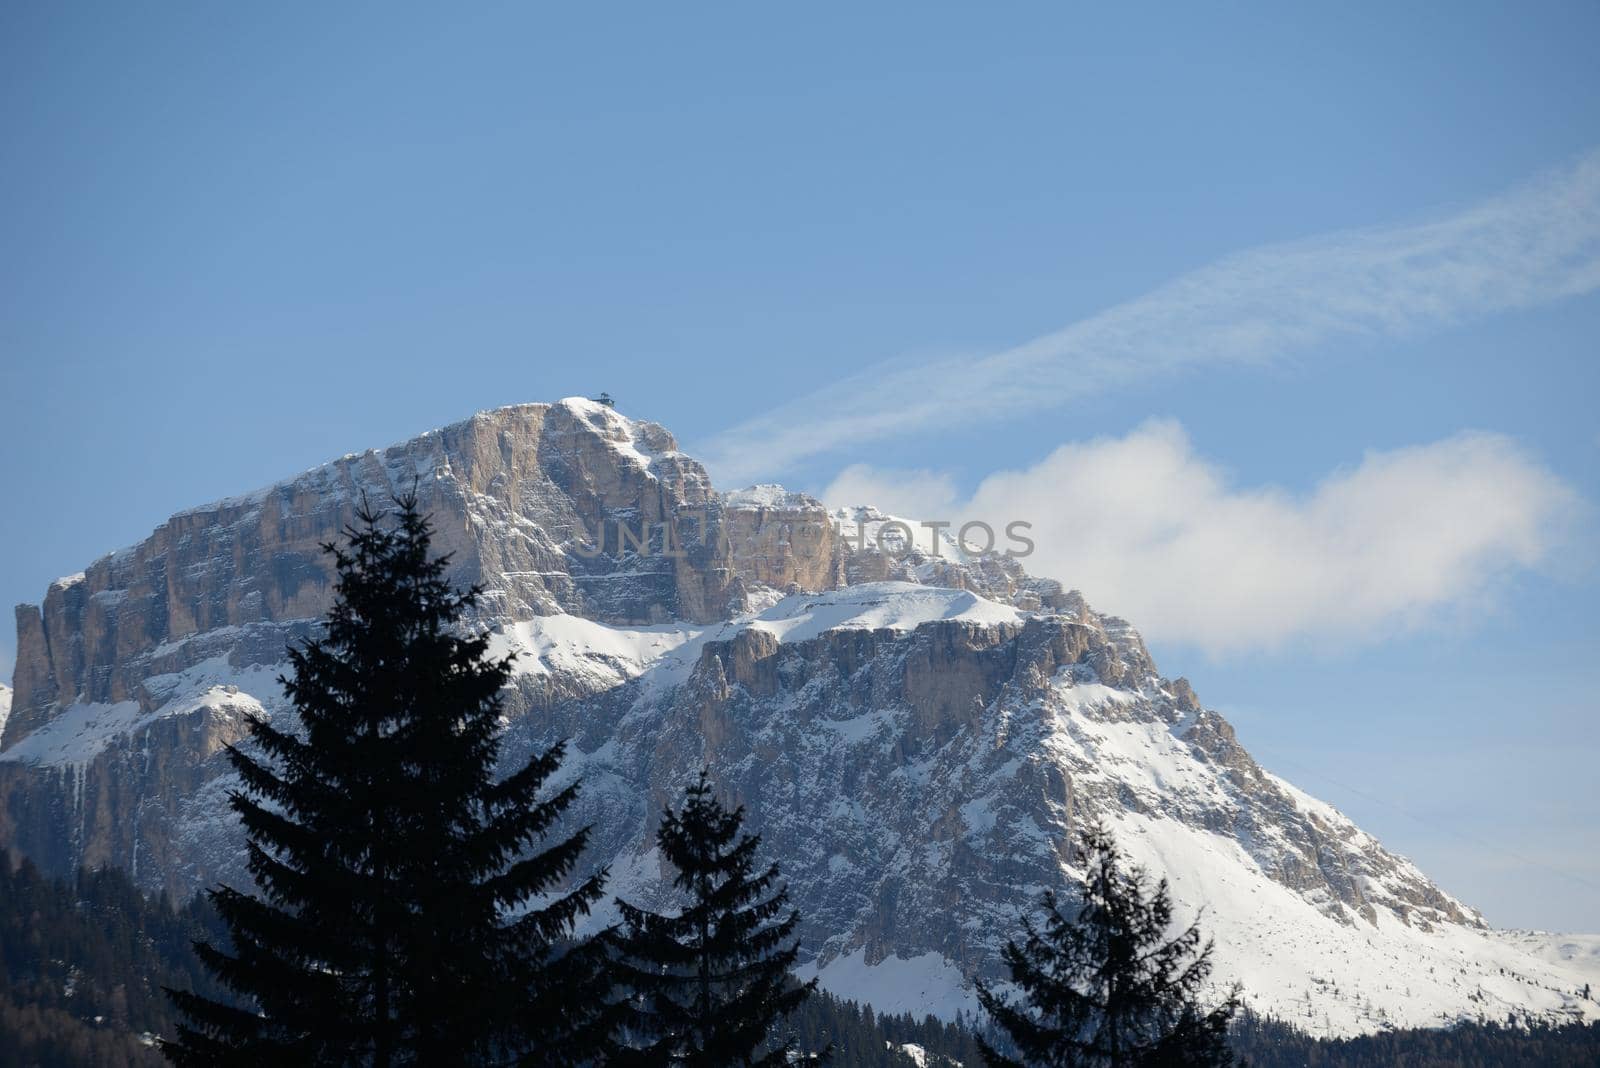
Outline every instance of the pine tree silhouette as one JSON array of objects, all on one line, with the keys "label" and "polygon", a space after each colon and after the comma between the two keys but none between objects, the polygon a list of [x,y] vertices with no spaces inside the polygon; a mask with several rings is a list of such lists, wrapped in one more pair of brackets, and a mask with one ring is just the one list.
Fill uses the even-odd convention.
[{"label": "pine tree silhouette", "polygon": [[1012,981],[1024,1002],[1016,1006],[979,982],[979,1001],[1010,1040],[1021,1060],[1012,1059],[980,1040],[986,1062],[992,1066],[1110,1066],[1220,1066],[1233,1064],[1227,1043],[1228,1025],[1239,1005],[1237,989],[1210,1010],[1199,1002],[1210,971],[1211,942],[1203,944],[1195,923],[1169,937],[1173,910],[1164,878],[1150,891],[1144,870],[1127,866],[1106,829],[1095,824],[1085,830],[1080,855],[1087,871],[1082,906],[1071,919],[1064,915],[1054,892],[1043,894],[1043,929],[1024,919],[1022,943],[1010,940],[1002,953]]},{"label": "pine tree silhouette", "polygon": [[680,1064],[702,1068],[787,1064],[791,1043],[784,1041],[758,1055],[776,1021],[798,1009],[817,983],[799,984],[789,975],[800,946],[792,937],[800,916],[788,908],[787,887],[777,885],[779,870],[775,863],[756,875],[755,856],[761,839],[741,833],[744,809],[723,807],[703,769],[696,783],[688,786],[681,811],[666,810],[655,839],[663,855],[676,869],[674,885],[688,900],[678,915],[660,915],[618,900],[623,922],[617,940],[616,979],[629,996],[622,1048],[613,1051],[613,1063],[647,1065]]},{"label": "pine tree silhouette", "polygon": [[254,718],[250,746],[227,751],[243,785],[230,799],[245,829],[254,893],[224,886],[209,893],[230,932],[232,947],[195,945],[202,960],[246,1009],[184,992],[168,992],[188,1022],[164,1052],[177,1064],[465,1064],[522,1057],[525,1063],[582,1063],[601,997],[593,949],[563,952],[557,943],[602,894],[603,871],[560,893],[587,842],[588,829],[545,843],[576,796],[576,783],[539,799],[564,754],[560,743],[502,781],[495,780],[502,690],[510,675],[510,659],[488,659],[486,638],[459,635],[480,590],[455,591],[444,578],[448,557],[431,556],[431,528],[413,493],[397,498],[393,523],[363,503],[345,546],[326,545],[337,567],[336,597],[322,637],[290,650],[291,673],[281,680],[304,733]]}]

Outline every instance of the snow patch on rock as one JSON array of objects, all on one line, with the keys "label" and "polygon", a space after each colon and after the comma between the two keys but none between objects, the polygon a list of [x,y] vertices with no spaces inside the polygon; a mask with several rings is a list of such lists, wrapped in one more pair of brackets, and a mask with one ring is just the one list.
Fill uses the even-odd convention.
[{"label": "snow patch on rock", "polygon": [[903,582],[879,582],[847,587],[822,594],[790,595],[757,616],[750,625],[770,633],[784,643],[807,641],[830,631],[844,629],[909,631],[934,620],[960,621],[984,625],[1019,623],[1027,616],[1018,609],[987,600],[969,591],[931,587]]},{"label": "snow patch on rock", "polygon": [[728,508],[747,509],[798,510],[821,509],[821,502],[807,494],[787,490],[783,486],[775,484],[757,484],[743,489],[725,492],[721,496],[724,503]]},{"label": "snow patch on rock", "polygon": [[571,614],[557,614],[512,624],[499,630],[490,639],[490,655],[496,657],[514,654],[513,675],[559,676],[580,680],[589,690],[611,689],[656,668],[651,679],[667,685],[688,674],[703,638],[711,628],[672,624],[632,628],[608,625]]},{"label": "snow patch on rock", "polygon": [[168,702],[151,711],[145,711],[136,700],[108,703],[81,702],[71,705],[59,715],[0,755],[0,762],[15,762],[49,767],[82,769],[118,740],[133,734],[163,718],[191,714],[205,708],[227,713],[265,715],[261,702],[232,686],[213,686],[197,694]]},{"label": "snow patch on rock", "polygon": [[911,1013],[918,1016],[930,1013],[944,1019],[954,1019],[957,1013],[972,1014],[979,1008],[975,993],[963,981],[960,971],[938,954],[929,952],[912,958],[889,956],[874,964],[867,964],[865,948],[838,957],[819,969],[814,964],[796,969],[802,982],[816,976],[821,987],[838,997],[871,1005],[877,1012],[890,1014]]}]

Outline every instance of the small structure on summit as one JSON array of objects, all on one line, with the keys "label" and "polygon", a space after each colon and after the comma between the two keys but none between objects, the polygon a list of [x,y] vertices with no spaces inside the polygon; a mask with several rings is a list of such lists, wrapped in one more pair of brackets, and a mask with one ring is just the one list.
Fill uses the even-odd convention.
[{"label": "small structure on summit", "polygon": [[591,398],[594,402],[599,403],[609,408],[615,409],[615,402],[607,392],[601,392],[597,397]]}]

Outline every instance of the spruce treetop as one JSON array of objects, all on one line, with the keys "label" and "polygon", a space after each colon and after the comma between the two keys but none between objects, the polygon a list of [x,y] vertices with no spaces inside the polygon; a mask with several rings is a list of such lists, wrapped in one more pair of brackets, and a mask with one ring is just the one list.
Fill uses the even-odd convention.
[{"label": "spruce treetop", "polygon": [[629,1012],[616,1064],[677,1064],[709,1067],[786,1064],[791,1044],[785,1041],[758,1054],[777,1023],[800,1005],[816,985],[796,983],[791,974],[800,946],[793,934],[799,922],[775,863],[758,872],[755,861],[761,837],[743,833],[744,808],[726,808],[718,798],[706,770],[687,788],[681,809],[665,811],[655,839],[664,857],[675,868],[674,885],[686,902],[676,915],[653,913],[618,900],[624,928],[617,937],[616,978],[628,995]]},{"label": "spruce treetop", "polygon": [[1225,1065],[1233,1063],[1226,1045],[1227,1026],[1239,1004],[1236,990],[1213,1008],[1201,1004],[1211,970],[1212,943],[1203,941],[1196,921],[1173,933],[1173,909],[1165,878],[1151,887],[1147,873],[1126,863],[1110,834],[1100,825],[1090,825],[1082,834],[1079,856],[1086,876],[1080,905],[1069,914],[1053,890],[1042,895],[1042,922],[1024,919],[1022,940],[1009,942],[1001,954],[1021,1002],[1014,1004],[983,983],[978,983],[978,999],[1016,1049],[1016,1059],[984,1043],[985,1060],[993,1066],[1088,1066]]},{"label": "spruce treetop", "polygon": [[[218,887],[211,896],[231,934],[231,949],[197,945],[202,960],[237,997],[231,1004],[175,992],[174,1000],[190,1022],[165,1052],[180,1064],[249,1063],[412,1064],[475,1063],[518,1053],[533,1064],[538,1050],[566,1044],[571,1063],[582,1063],[582,1030],[596,1018],[598,954],[557,945],[600,896],[604,871],[569,886],[589,831],[550,840],[557,824],[577,796],[577,783],[543,796],[565,750],[559,743],[505,778],[497,778],[503,689],[511,676],[511,657],[489,658],[487,637],[465,629],[480,589],[455,590],[446,578],[450,558],[431,553],[432,529],[413,492],[397,498],[393,519],[363,503],[343,545],[325,545],[336,566],[335,599],[322,634],[289,651],[290,670],[280,681],[297,715],[292,725],[252,718],[250,742],[227,751],[241,784],[229,799],[245,830],[253,888]],[[546,1033],[530,1035],[528,1021],[537,1021]]]}]

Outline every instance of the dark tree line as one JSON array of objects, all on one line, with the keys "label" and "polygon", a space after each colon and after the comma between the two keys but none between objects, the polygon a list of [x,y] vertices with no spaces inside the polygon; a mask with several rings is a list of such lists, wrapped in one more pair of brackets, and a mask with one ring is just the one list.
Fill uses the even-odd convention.
[{"label": "dark tree line", "polygon": [[[220,999],[229,997],[192,952],[192,941],[226,939],[226,926],[203,894],[176,908],[164,897],[145,898],[120,871],[84,872],[74,879],[47,878],[27,861],[15,872],[0,862],[0,1068],[15,1066],[114,1068],[125,1065],[153,1068],[167,1062],[145,1036],[174,1035],[178,1016],[162,992],[162,987],[201,987]],[[915,1062],[902,1048],[908,1043],[926,1050],[931,1065],[980,1063],[974,1033],[963,1023],[885,1014],[818,991],[774,1027],[758,1053],[787,1047],[810,1055],[831,1047],[830,1068],[911,1068]],[[127,1014],[117,1014],[116,1006],[126,1003]]]},{"label": "dark tree line", "polygon": [[0,1065],[151,1065],[163,1063],[144,1035],[173,1034],[177,1016],[161,988],[176,983],[215,993],[221,992],[190,948],[195,940],[226,937],[217,915],[199,898],[177,908],[165,896],[149,901],[118,871],[84,871],[69,879],[46,877],[26,858],[15,869],[0,851]]},{"label": "dark tree line", "polygon": [[966,1020],[944,1021],[927,1014],[920,1019],[910,1014],[876,1013],[870,1005],[862,1005],[819,990],[779,1026],[784,1038],[797,1050],[806,1053],[828,1050],[828,1068],[912,1068],[918,1061],[906,1047],[919,1049],[927,1068],[950,1068],[955,1064],[974,1066],[982,1064],[977,1034]]},{"label": "dark tree line", "polygon": [[[209,975],[190,949],[190,940],[225,938],[223,923],[203,896],[176,907],[164,898],[145,898],[120,871],[85,872],[73,878],[46,878],[27,862],[15,871],[0,860],[0,1068],[157,1068],[166,1061],[140,1034],[172,1034],[176,1015],[161,993],[162,986],[205,985]],[[1512,1028],[1470,1023],[1442,1030],[1408,1030],[1344,1040],[1314,1039],[1287,1023],[1240,1011],[1229,1038],[1236,1054],[1255,1068],[1324,1068],[1546,1066],[1573,1068],[1600,1064],[1600,1025]],[[829,1068],[908,1068],[915,1063],[903,1049],[906,1043],[921,1047],[931,1068],[981,1064],[974,1019],[952,1021],[883,1014],[820,990],[774,1028],[774,1044],[786,1041],[802,1053],[833,1047]],[[129,1008],[126,1017],[115,1015],[119,986]]]},{"label": "dark tree line", "polygon": [[1288,1023],[1242,1011],[1231,1033],[1232,1046],[1252,1068],[1516,1068],[1592,1068],[1600,1063],[1600,1023],[1555,1025],[1536,1023],[1514,1027],[1474,1022],[1440,1029],[1400,1030],[1343,1039],[1312,1038]]}]

